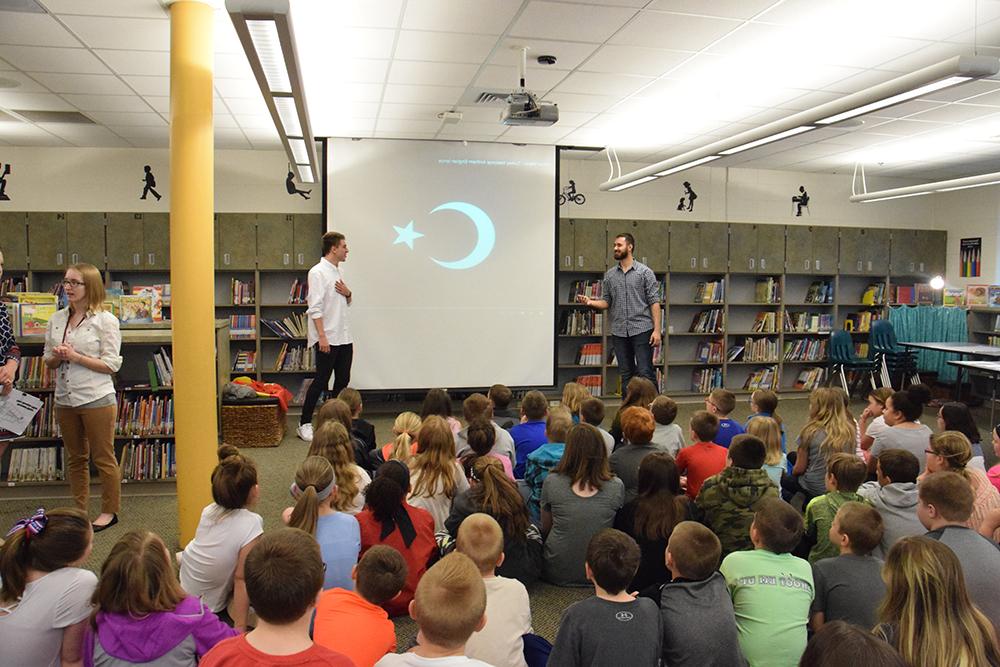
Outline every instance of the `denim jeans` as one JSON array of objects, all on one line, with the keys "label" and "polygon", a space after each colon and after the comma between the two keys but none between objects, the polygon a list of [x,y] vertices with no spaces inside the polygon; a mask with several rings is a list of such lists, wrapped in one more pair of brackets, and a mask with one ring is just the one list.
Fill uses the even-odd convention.
[{"label": "denim jeans", "polygon": [[611,336],[622,382],[622,393],[625,394],[629,380],[636,375],[644,376],[656,385],[656,375],[652,361],[652,348],[649,342],[652,330],[650,330],[639,334],[627,337]]}]

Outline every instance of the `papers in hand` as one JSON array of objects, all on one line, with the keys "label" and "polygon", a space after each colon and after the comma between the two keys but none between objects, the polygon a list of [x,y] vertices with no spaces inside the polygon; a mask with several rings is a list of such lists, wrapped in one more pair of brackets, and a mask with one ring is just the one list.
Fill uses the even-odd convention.
[{"label": "papers in hand", "polygon": [[43,401],[35,396],[14,389],[8,394],[0,397],[0,440],[22,435],[27,427],[43,405]]}]

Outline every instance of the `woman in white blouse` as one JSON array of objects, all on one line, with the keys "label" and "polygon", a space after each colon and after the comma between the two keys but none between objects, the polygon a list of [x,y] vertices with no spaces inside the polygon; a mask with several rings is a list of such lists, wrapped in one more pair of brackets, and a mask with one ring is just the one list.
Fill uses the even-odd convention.
[{"label": "woman in white blouse", "polygon": [[116,398],[112,376],[122,365],[120,353],[121,339],[118,318],[103,309],[105,292],[100,272],[92,264],[75,264],[66,270],[63,283],[70,305],[54,314],[48,323],[44,351],[45,364],[55,371],[55,395],[56,417],[62,433],[66,473],[76,505],[87,512],[89,497],[89,465],[92,460],[99,473],[102,487],[102,512],[93,522],[95,533],[117,523],[120,506],[120,473],[113,448],[116,417]]}]

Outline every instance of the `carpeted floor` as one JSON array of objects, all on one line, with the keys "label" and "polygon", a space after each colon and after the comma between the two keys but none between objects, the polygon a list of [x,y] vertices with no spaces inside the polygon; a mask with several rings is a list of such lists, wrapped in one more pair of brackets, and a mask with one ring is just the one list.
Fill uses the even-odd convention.
[{"label": "carpeted floor", "polygon": [[[97,571],[116,540],[129,529],[147,528],[161,534],[171,548],[179,549],[182,545],[177,544],[177,501],[172,493],[157,492],[155,486],[135,485],[127,488],[119,525],[95,536],[94,550],[87,567]],[[280,526],[281,511],[291,504],[288,486],[300,461],[305,457],[308,446],[294,436],[294,422],[290,419],[289,433],[278,448],[251,449],[246,451],[257,463],[260,473],[261,500],[255,510],[264,517],[265,529]],[[539,584],[530,589],[535,632],[553,641],[563,611],[567,606],[592,594],[590,589],[569,589]],[[41,495],[36,498],[11,498],[0,492],[0,526],[6,527],[40,506],[50,508],[68,505],[68,493],[58,497]],[[808,417],[808,401],[804,398],[783,399],[778,410],[784,421],[790,445]],[[396,411],[364,415],[375,425],[380,442],[388,442]],[[409,646],[415,637],[415,626],[409,618],[397,619],[398,644],[402,648]],[[988,410],[978,409],[977,413],[984,438],[987,466],[997,463],[991,446],[989,429],[982,429],[988,419]],[[703,401],[680,403],[677,423],[686,425],[694,411],[704,409]],[[732,417],[741,421],[749,414],[748,400],[742,398]],[[934,428],[934,412],[929,408],[923,420]],[[91,510],[94,517],[99,511],[99,499],[92,496]],[[864,404],[856,400],[851,409],[855,415],[860,414]],[[605,423],[610,424],[614,409],[609,406],[609,413]],[[60,487],[39,487],[43,493],[54,493],[50,489]],[[399,409],[411,409],[415,406],[406,405]]]}]

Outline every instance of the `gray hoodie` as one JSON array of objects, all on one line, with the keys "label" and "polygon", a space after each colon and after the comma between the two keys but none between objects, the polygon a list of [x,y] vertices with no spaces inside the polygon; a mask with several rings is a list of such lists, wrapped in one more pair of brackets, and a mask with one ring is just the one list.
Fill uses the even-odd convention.
[{"label": "gray hoodie", "polygon": [[918,492],[916,483],[907,482],[892,483],[883,487],[876,481],[864,483],[858,490],[858,494],[870,501],[882,516],[884,524],[884,533],[880,545],[873,550],[872,555],[883,560],[892,545],[902,537],[925,534],[926,530],[917,516]]},{"label": "gray hoodie", "polygon": [[660,592],[660,604],[663,633],[662,654],[662,664],[672,667],[740,667],[747,665],[740,648],[732,601],[724,577],[716,571],[708,579],[697,581],[679,579],[664,585]]}]

